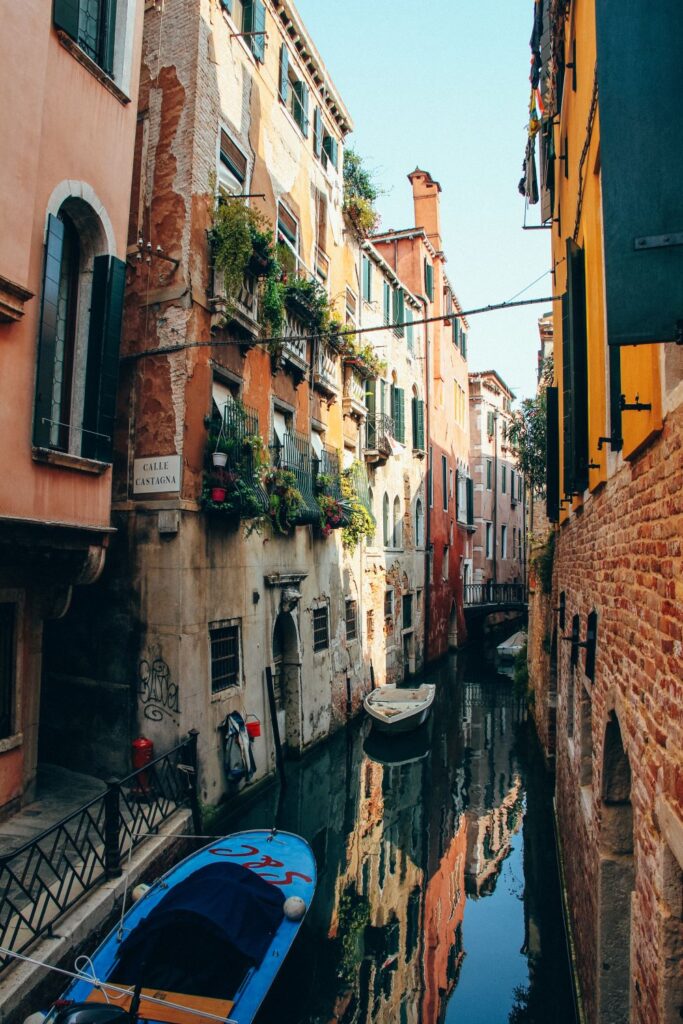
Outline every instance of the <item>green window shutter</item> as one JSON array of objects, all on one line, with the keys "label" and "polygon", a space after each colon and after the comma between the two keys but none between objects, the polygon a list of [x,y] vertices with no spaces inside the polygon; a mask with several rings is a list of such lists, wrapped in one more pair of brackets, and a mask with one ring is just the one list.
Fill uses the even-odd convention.
[{"label": "green window shutter", "polygon": [[[265,59],[265,35],[260,33],[265,33],[266,25],[266,13],[264,0],[252,0],[251,5],[252,14],[251,17],[251,31],[258,34],[250,36],[250,47],[254,56],[259,62],[263,63]],[[247,8],[245,4],[245,18]]]},{"label": "green window shutter", "polygon": [[101,256],[94,259],[92,294],[86,375],[82,446],[82,456],[105,462],[111,462],[119,363],[119,351],[122,326],[126,263],[114,257]]},{"label": "green window shutter", "polygon": [[413,312],[411,308],[407,308],[405,316],[407,322],[406,333],[407,344],[409,351],[413,352],[414,345],[414,341]]},{"label": "green window shutter", "polygon": [[466,490],[467,512],[467,524],[470,526],[474,525],[474,496],[473,481],[471,477],[466,477]]},{"label": "green window shutter", "polygon": [[565,494],[581,493],[588,485],[588,412],[585,280],[584,253],[571,239],[567,239],[567,291],[562,297],[562,352],[563,374],[563,455],[564,467],[563,482]]},{"label": "green window shutter", "polygon": [[461,351],[464,359],[467,360],[467,334],[463,331],[461,331]]},{"label": "green window shutter", "polygon": [[323,148],[329,160],[336,169],[338,165],[338,143],[332,136],[325,134],[323,140]]},{"label": "green window shutter", "polygon": [[386,381],[382,379],[380,381],[380,413],[385,415],[386,411]]},{"label": "green window shutter", "polygon": [[451,322],[452,332],[452,338],[453,344],[457,347],[459,347],[459,322],[457,317],[453,317]]},{"label": "green window shutter", "polygon": [[486,486],[487,490],[491,490],[492,486],[492,463],[489,459],[486,462]]},{"label": "green window shutter", "polygon": [[322,151],[322,117],[320,109],[317,105],[314,109],[313,124],[313,148],[315,156],[320,158]]},{"label": "green window shutter", "polygon": [[425,291],[430,301],[433,300],[433,266],[425,256],[424,261]]},{"label": "green window shutter", "polygon": [[557,522],[559,518],[559,504],[560,500],[559,479],[559,422],[558,391],[557,387],[547,387],[546,392],[547,425],[546,436],[546,507],[548,519],[552,522]]},{"label": "green window shutter", "polygon": [[412,421],[413,449],[424,451],[424,402],[417,398],[412,398]]},{"label": "green window shutter", "polygon": [[301,86],[302,119],[301,127],[304,137],[308,139],[309,133],[309,89],[306,83],[302,81]]},{"label": "green window shutter", "polygon": [[488,411],[487,414],[487,434],[490,438],[494,433],[494,415],[492,411]]},{"label": "green window shutter", "polygon": [[405,443],[405,424],[404,401],[404,390],[393,385],[392,384],[390,392],[390,398],[391,416],[394,422],[394,435],[395,439],[402,443]]},{"label": "green window shutter", "polygon": [[507,468],[504,464],[501,468],[501,490],[504,495],[506,493],[507,483]]},{"label": "green window shutter", "polygon": [[34,443],[41,447],[47,447],[50,442],[55,354],[59,292],[64,235],[64,224],[57,218],[49,214],[45,249],[42,296],[38,342],[38,357],[34,422]]},{"label": "green window shutter", "polygon": [[289,82],[288,74],[289,66],[289,56],[287,47],[284,43],[281,45],[280,58],[280,68],[279,91],[279,96],[283,103],[287,104],[288,100]]},{"label": "green window shutter", "polygon": [[383,284],[383,304],[384,324],[389,325],[391,318],[391,289],[388,282],[384,279]]},{"label": "green window shutter", "polygon": [[103,59],[102,63],[103,69],[107,74],[111,75],[113,71],[114,60],[115,38],[117,6],[117,0],[106,0],[104,15],[104,33]]},{"label": "green window shutter", "polygon": [[[398,288],[393,291],[393,322],[395,326],[404,322],[405,316],[405,302],[403,290]],[[400,336],[404,335],[404,327],[396,327],[396,333]]]},{"label": "green window shutter", "polygon": [[78,40],[79,14],[79,0],[54,0],[53,9],[53,19],[55,27],[63,30],[74,40]]}]

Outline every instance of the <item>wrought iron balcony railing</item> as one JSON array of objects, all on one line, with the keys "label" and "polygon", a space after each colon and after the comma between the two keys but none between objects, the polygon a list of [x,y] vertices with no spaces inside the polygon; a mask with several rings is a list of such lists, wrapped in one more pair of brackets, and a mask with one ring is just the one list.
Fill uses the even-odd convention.
[{"label": "wrought iron balcony railing", "polygon": [[393,418],[383,413],[368,418],[366,425],[366,452],[376,452],[386,457],[392,453],[391,439],[395,436],[395,427]]},{"label": "wrought iron balcony railing", "polygon": [[353,463],[347,471],[349,481],[354,491],[362,505],[370,514],[374,520],[372,505],[369,488],[369,484],[366,466],[362,463],[357,461]]},{"label": "wrought iron balcony railing", "polygon": [[232,399],[223,406],[221,427],[216,450],[226,454],[226,463],[224,469],[226,489],[226,508],[244,517],[254,516],[268,509],[268,496],[261,482],[259,455],[262,444],[257,411],[246,406],[237,400]]},{"label": "wrought iron balcony railing", "polygon": [[282,443],[275,442],[272,446],[273,463],[276,468],[288,470],[294,474],[296,485],[303,499],[303,504],[296,516],[297,525],[316,524],[320,521],[320,510],[315,497],[313,455],[309,439],[292,431],[284,433]]}]

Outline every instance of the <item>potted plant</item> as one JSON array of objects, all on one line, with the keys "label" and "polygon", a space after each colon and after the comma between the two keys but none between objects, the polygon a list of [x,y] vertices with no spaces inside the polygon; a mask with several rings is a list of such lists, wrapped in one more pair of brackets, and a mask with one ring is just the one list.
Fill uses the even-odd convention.
[{"label": "potted plant", "polygon": [[223,468],[219,468],[210,476],[209,483],[211,501],[217,504],[221,504],[225,502],[229,485],[234,482],[235,475],[227,472]]},{"label": "potted plant", "polygon": [[304,504],[304,499],[296,484],[296,476],[292,471],[275,467],[266,475],[266,482],[269,493],[269,504],[268,513],[273,527],[278,533],[287,534],[296,523],[297,514]]},{"label": "potted plant", "polygon": [[342,524],[343,516],[343,510],[339,501],[332,496],[324,493],[320,493],[316,495],[316,500],[320,509],[320,528],[323,536],[328,537],[332,530],[336,528]]}]

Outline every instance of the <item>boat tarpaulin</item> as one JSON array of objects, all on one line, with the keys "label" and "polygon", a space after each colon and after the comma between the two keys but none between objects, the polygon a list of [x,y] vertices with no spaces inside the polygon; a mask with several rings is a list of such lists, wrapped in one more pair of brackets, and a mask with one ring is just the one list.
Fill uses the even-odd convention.
[{"label": "boat tarpaulin", "polygon": [[260,962],[283,918],[284,895],[279,888],[270,884],[248,869],[229,861],[206,866],[173,887],[123,942],[119,950],[119,960],[130,960],[131,956],[143,956],[154,944],[154,939],[171,928],[182,941],[184,923],[203,930],[221,943],[227,942],[255,965]]}]

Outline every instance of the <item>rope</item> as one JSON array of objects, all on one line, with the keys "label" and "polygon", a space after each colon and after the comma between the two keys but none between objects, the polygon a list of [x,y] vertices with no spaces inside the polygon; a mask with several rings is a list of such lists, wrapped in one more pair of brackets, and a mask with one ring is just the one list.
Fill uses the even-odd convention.
[{"label": "rope", "polygon": [[[134,990],[103,981],[81,972],[76,973],[15,952],[5,947],[0,946],[0,954],[12,957],[20,961],[32,964],[65,976],[77,981],[86,981],[92,983],[93,987],[102,991],[108,1003],[107,992],[117,993],[121,996],[130,996],[134,995]],[[151,996],[144,995],[145,1001],[157,1005],[180,1010],[189,1015],[199,1019],[216,1021],[220,1024],[239,1024],[232,1018],[214,1015],[208,1012]],[[90,958],[86,957],[85,959],[92,965]]]}]

